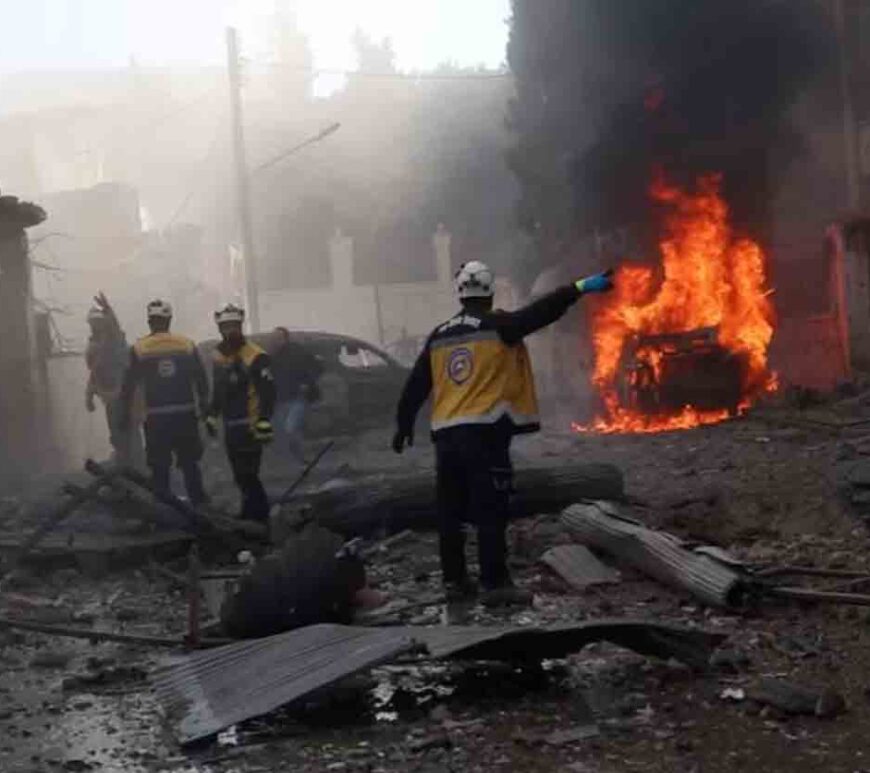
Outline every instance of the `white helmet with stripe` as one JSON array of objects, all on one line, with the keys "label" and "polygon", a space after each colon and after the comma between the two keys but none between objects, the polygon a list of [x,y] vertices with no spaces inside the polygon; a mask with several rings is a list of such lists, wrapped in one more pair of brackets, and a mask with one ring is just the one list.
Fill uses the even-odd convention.
[{"label": "white helmet with stripe", "polygon": [[245,314],[244,309],[232,303],[228,303],[214,314],[215,322],[219,325],[228,322],[234,322],[243,323]]},{"label": "white helmet with stripe", "polygon": [[454,281],[457,294],[460,299],[477,298],[491,298],[494,294],[494,275],[490,268],[482,262],[474,260],[463,264],[455,275]]},{"label": "white helmet with stripe", "polygon": [[149,319],[154,318],[170,319],[173,315],[173,311],[171,305],[167,302],[159,299],[155,299],[148,303],[147,308],[147,316]]}]

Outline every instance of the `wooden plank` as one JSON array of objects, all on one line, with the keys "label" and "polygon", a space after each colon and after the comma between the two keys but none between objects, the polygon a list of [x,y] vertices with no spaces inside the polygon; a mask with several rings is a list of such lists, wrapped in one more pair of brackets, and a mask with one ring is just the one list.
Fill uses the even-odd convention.
[{"label": "wooden plank", "polygon": [[600,561],[589,549],[582,545],[572,544],[566,544],[551,548],[542,555],[541,561],[550,568],[569,585],[576,590],[583,591],[590,587],[598,585],[615,584],[621,582],[621,576],[619,572]]}]

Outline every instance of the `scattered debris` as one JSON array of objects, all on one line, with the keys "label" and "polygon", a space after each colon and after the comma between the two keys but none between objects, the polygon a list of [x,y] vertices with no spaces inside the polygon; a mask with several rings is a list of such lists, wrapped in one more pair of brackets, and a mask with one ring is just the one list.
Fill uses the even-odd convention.
[{"label": "scattered debris", "polygon": [[409,745],[409,749],[414,753],[418,753],[435,748],[450,748],[452,745],[451,737],[446,733],[442,732],[436,732],[415,740]]},{"label": "scattered debris", "polygon": [[14,563],[10,569],[0,580],[0,589],[4,584],[7,578],[14,574],[23,561],[38,544],[65,519],[97,493],[103,484],[99,481],[94,481],[86,488],[71,496],[57,507],[31,535],[22,542],[16,556]]},{"label": "scattered debris", "polygon": [[550,549],[541,557],[541,561],[548,566],[574,589],[581,591],[592,586],[619,583],[621,577],[618,571],[609,567],[596,558],[589,549],[581,545],[560,545]]},{"label": "scattered debris", "polygon": [[553,746],[562,746],[579,742],[593,738],[598,737],[600,733],[598,726],[594,724],[585,724],[569,728],[554,731],[546,736],[544,740],[546,744]]},{"label": "scattered debris", "polygon": [[734,672],[738,672],[750,664],[750,658],[746,653],[740,650],[732,648],[719,648],[711,655],[709,663],[712,668]]},{"label": "scattered debris", "polygon": [[103,668],[86,673],[70,675],[63,680],[62,686],[65,691],[88,690],[121,684],[138,683],[145,682],[148,673],[143,669],[137,666],[122,665]]},{"label": "scattered debris", "polygon": [[31,668],[36,668],[57,669],[64,668],[69,664],[73,657],[73,652],[61,651],[44,650],[35,654],[29,664]]},{"label": "scattered debris", "polygon": [[774,678],[764,678],[747,690],[747,696],[758,703],[772,706],[788,714],[814,715],[818,717],[831,718],[846,711],[846,703],[842,695],[830,688],[813,688]]}]

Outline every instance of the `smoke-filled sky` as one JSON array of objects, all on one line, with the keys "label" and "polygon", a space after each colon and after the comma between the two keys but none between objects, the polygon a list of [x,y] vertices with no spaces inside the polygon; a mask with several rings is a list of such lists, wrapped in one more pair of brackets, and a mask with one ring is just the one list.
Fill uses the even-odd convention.
[{"label": "smoke-filled sky", "polygon": [[352,69],[356,64],[348,41],[357,26],[376,39],[392,37],[400,69],[427,69],[449,59],[459,64],[499,66],[504,60],[510,0],[279,0],[0,0],[0,73],[24,69],[86,68],[125,65],[133,56],[143,66],[189,63],[220,64],[224,57],[224,27],[231,23],[241,30],[246,56],[265,56],[274,25],[271,16],[277,6],[295,7],[301,27],[310,37],[317,68]]}]

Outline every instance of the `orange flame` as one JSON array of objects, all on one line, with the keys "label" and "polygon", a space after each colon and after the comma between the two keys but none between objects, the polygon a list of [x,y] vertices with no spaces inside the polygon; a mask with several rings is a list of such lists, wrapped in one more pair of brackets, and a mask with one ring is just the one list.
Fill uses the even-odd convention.
[{"label": "orange flame", "polygon": [[644,365],[655,386],[661,383],[665,348],[636,341],[641,336],[681,333],[715,327],[718,345],[745,362],[740,377],[740,410],[747,408],[761,393],[776,389],[776,377],[768,369],[768,350],[773,334],[773,308],[766,285],[765,257],[758,243],[734,236],[728,222],[729,211],[720,193],[721,175],[708,175],[698,179],[696,192],[690,193],[657,179],[650,191],[653,200],[669,209],[664,222],[664,237],[660,242],[661,274],[647,265],[622,265],[615,276],[616,289],[599,303],[592,316],[592,337],[596,364],[591,378],[603,398],[604,414],[587,427],[574,425],[578,431],[617,432],[657,432],[695,427],[728,419],[729,409],[703,410],[691,405],[651,415],[621,401],[619,379],[624,378],[624,363],[633,346],[633,358]]}]

